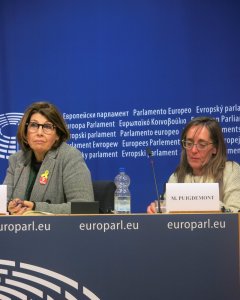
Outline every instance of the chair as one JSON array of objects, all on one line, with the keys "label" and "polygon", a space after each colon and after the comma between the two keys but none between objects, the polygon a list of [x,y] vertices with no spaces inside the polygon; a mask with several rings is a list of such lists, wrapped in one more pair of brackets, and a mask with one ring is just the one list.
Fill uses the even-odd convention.
[{"label": "chair", "polygon": [[98,201],[99,203],[99,213],[104,213],[102,214],[111,213],[114,209],[114,193],[116,189],[115,183],[113,181],[101,180],[95,180],[97,181],[93,181],[93,185],[94,197],[95,201]]}]

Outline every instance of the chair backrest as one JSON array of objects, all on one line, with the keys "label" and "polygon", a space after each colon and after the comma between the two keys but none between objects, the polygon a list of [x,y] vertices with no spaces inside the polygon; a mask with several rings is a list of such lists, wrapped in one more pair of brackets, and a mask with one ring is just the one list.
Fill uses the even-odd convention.
[{"label": "chair backrest", "polygon": [[95,180],[97,181],[93,181],[93,188],[95,201],[98,201],[99,203],[99,212],[102,213],[112,213],[112,212],[114,209],[114,193],[116,189],[115,183],[113,181],[101,180]]}]

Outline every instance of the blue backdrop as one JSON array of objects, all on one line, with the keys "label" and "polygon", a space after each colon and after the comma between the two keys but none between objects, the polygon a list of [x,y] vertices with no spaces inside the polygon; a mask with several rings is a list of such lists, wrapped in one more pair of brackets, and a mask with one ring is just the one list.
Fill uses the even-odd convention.
[{"label": "blue backdrop", "polygon": [[118,172],[118,168],[124,166],[131,178],[132,208],[133,212],[144,212],[148,203],[156,198],[150,162],[146,155],[146,147],[150,146],[153,151],[159,189],[161,193],[163,184],[174,170],[178,162],[180,152],[179,135],[183,127],[193,116],[208,115],[218,118],[222,125],[228,148],[229,158],[239,161],[240,145],[240,108],[239,104],[240,80],[240,49],[239,20],[240,2],[232,0],[206,0],[202,1],[180,0],[131,0],[125,1],[47,0],[36,1],[18,0],[0,0],[0,180],[4,179],[9,154],[18,149],[15,139],[17,125],[21,114],[30,103],[43,99],[52,102],[58,106],[70,128],[72,135],[70,143],[81,150],[92,173],[93,179],[113,179]]}]

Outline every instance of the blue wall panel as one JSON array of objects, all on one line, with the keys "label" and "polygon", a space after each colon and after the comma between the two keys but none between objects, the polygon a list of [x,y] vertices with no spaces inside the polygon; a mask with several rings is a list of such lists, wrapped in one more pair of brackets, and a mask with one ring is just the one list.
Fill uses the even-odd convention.
[{"label": "blue wall panel", "polygon": [[[230,159],[239,161],[240,147],[239,123],[240,61],[239,11],[240,5],[238,1],[164,1],[133,1],[67,1],[63,0],[39,1],[12,1],[1,0],[0,8],[0,115],[4,116],[8,113],[22,113],[31,102],[43,99],[55,103],[65,116],[71,114],[127,111],[127,117],[115,117],[66,120],[72,126],[78,124],[85,127],[80,130],[72,129],[70,133],[115,132],[115,136],[111,138],[78,138],[69,142],[81,144],[91,143],[91,149],[81,149],[84,153],[117,151],[117,158],[105,158],[85,159],[95,179],[113,179],[120,166],[125,166],[131,178],[132,205],[133,211],[144,212],[148,203],[156,197],[151,172],[151,167],[145,154],[136,158],[123,156],[122,151],[143,153],[151,140],[177,140],[179,135],[147,135],[143,137],[125,137],[120,134],[120,130],[177,130],[181,131],[185,123],[193,116],[208,115],[219,118],[224,128],[234,128],[231,133],[226,133]],[[160,192],[163,184],[174,170],[178,162],[180,150],[180,146],[151,146],[152,150],[157,151],[171,150],[176,152],[171,156],[155,156],[156,171]],[[134,108],[138,111],[153,109],[162,109],[163,113],[156,116],[150,115],[141,116],[134,114]],[[86,122],[115,122],[112,128],[88,128]],[[118,147],[110,149],[103,148],[93,149],[93,142],[118,142]],[[148,126],[135,126],[127,128],[120,126],[120,120],[126,121],[151,122]],[[4,127],[2,131],[3,135],[12,136],[16,135],[16,125]],[[3,180],[7,164],[7,158],[0,158],[0,179]],[[136,147],[124,147],[122,140],[143,143]],[[170,124],[156,125],[151,124],[152,117],[158,121],[171,119]],[[185,114],[171,112],[179,108],[189,108]],[[220,107],[222,111],[210,111]]]}]

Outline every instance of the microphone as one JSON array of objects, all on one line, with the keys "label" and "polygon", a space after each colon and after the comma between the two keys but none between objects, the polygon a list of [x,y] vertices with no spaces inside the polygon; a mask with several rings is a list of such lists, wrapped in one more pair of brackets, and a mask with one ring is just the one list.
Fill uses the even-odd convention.
[{"label": "microphone", "polygon": [[154,181],[155,188],[157,197],[158,205],[158,213],[162,213],[160,201],[160,197],[157,184],[155,170],[153,156],[152,150],[148,147],[146,150],[146,152],[148,156],[150,159],[150,161],[152,169]]},{"label": "microphone", "polygon": [[15,185],[14,185],[10,196],[9,201],[11,201],[14,193],[19,181],[24,169],[28,164],[28,161],[26,161],[23,166],[21,170]]}]

